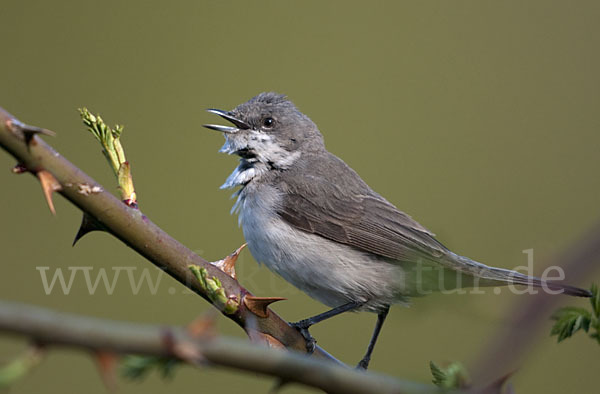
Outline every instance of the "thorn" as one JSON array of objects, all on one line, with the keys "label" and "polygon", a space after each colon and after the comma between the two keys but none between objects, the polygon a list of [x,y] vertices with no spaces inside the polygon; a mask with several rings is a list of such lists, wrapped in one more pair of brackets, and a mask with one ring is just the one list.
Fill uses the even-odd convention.
[{"label": "thorn", "polygon": [[27,127],[23,129],[22,129],[24,136],[26,144],[27,145],[29,146],[33,138],[36,134],[41,134],[54,137],[56,135],[55,132],[45,129],[32,126],[24,125]]},{"label": "thorn", "polygon": [[50,210],[54,216],[56,214],[52,198],[52,194],[53,192],[62,190],[62,186],[51,173],[45,170],[37,171],[37,177],[39,178],[43,191],[46,200]]},{"label": "thorn", "polygon": [[259,317],[264,318],[268,317],[268,306],[273,303],[279,301],[288,299],[281,297],[257,297],[249,295],[245,295],[243,299],[244,304],[248,310],[249,310],[255,315]]},{"label": "thorn", "polygon": [[14,174],[21,174],[26,172],[29,170],[21,163],[19,163],[15,165],[11,170]]},{"label": "thorn", "polygon": [[89,233],[93,231],[105,231],[104,226],[98,222],[95,218],[88,214],[84,212],[83,215],[81,224],[73,242],[72,247],[84,236]]},{"label": "thorn", "polygon": [[28,125],[21,122],[16,119],[11,119],[6,122],[9,129],[13,132],[21,132],[25,141],[26,145],[30,146],[29,145],[33,138],[37,134],[41,134],[55,137],[56,133],[50,130],[33,126]]},{"label": "thorn", "polygon": [[269,392],[270,394],[274,394],[279,392],[282,388],[290,384],[292,382],[291,381],[287,379],[279,378]]},{"label": "thorn", "polygon": [[208,338],[212,338],[216,336],[215,323],[216,325],[216,315],[213,309],[209,312],[200,316],[187,325],[187,330],[190,335],[195,338],[201,337]]},{"label": "thorn", "polygon": [[108,351],[98,350],[95,354],[96,359],[100,375],[105,386],[109,392],[116,392],[117,386],[116,368],[118,359],[118,355],[116,353]]},{"label": "thorn", "polygon": [[220,269],[234,279],[236,279],[235,264],[241,252],[247,245],[247,243],[245,243],[242,245],[231,254],[224,259],[214,262],[210,263],[214,265]]},{"label": "thorn", "polygon": [[206,362],[206,360],[194,343],[188,342],[176,342],[172,331],[166,329],[162,334],[162,342],[168,352],[177,358],[194,365],[202,364]]}]

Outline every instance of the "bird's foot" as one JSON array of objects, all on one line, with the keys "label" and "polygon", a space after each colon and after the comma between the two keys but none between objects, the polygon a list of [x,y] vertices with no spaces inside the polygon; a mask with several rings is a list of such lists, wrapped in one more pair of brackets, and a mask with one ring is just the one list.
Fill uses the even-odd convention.
[{"label": "bird's foot", "polygon": [[316,341],[314,337],[309,333],[309,328],[312,324],[307,320],[302,320],[295,323],[288,323],[293,327],[297,329],[306,341],[306,349],[308,354],[312,354],[316,347]]},{"label": "bird's foot", "polygon": [[365,372],[368,368],[369,362],[370,362],[370,358],[365,357],[357,364],[356,369],[359,370],[365,370]]}]

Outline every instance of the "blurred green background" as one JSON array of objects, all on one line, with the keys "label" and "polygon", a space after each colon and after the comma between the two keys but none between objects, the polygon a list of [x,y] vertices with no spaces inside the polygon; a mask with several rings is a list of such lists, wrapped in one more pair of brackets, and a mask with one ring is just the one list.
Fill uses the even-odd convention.
[{"label": "blurred green background", "polygon": [[[125,124],[124,144],[132,167],[141,208],[158,225],[209,260],[219,259],[244,242],[236,217],[230,216],[230,192],[217,189],[236,164],[236,159],[217,153],[223,137],[200,126],[217,120],[205,108],[231,108],[264,90],[285,93],[320,126],[329,149],[350,164],[374,189],[436,233],[453,250],[489,264],[508,268],[526,264],[525,249],[535,250],[535,272],[540,275],[546,263],[599,219],[600,168],[600,4],[596,1],[431,1],[423,2],[277,1],[97,2],[0,1],[0,105],[25,122],[57,131],[57,137],[48,141],[73,162],[108,188],[116,184],[95,140],[82,128],[76,108],[86,106],[109,122]],[[92,280],[101,268],[133,267],[136,281],[145,269],[155,281],[160,271],[107,234],[93,233],[71,248],[81,214],[61,197],[56,197],[57,217],[51,215],[33,178],[10,174],[14,159],[0,151],[0,246],[1,254],[0,297],[71,312],[143,322],[185,324],[210,307],[201,298],[186,293],[171,279],[163,275],[154,295],[146,286],[135,296],[124,271],[111,295],[102,286],[91,296],[80,271],[68,296],[58,289],[46,296],[37,267],[63,268],[92,266]],[[487,342],[507,325],[511,308],[525,298],[504,291],[499,295],[435,295],[415,301],[412,308],[393,307],[372,361],[373,370],[415,381],[430,382],[428,360],[474,362]],[[590,392],[597,382],[599,348],[581,334],[558,346],[549,336],[550,320],[513,378],[518,393]],[[47,392],[105,392],[92,359],[79,351],[53,350],[40,367],[10,390],[14,393]],[[181,368],[171,382],[154,374],[142,382],[119,382],[124,393],[188,392],[268,392],[274,380],[225,370]],[[247,250],[238,264],[239,281],[258,295],[289,297],[273,309],[292,322],[326,309],[254,262]],[[321,346],[348,363],[356,363],[365,350],[376,316],[363,313],[343,315],[312,329]],[[25,340],[1,335],[0,362],[6,362],[25,348]],[[220,317],[218,330],[225,335],[244,336],[240,328]],[[586,301],[566,298],[561,303],[585,306]],[[296,385],[282,389],[286,393],[307,392]],[[598,271],[588,279],[600,281]]]}]

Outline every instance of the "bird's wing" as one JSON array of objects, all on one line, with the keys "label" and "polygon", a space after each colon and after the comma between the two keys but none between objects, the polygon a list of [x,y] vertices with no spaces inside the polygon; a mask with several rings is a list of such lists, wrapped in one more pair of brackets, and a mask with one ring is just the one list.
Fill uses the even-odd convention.
[{"label": "bird's wing", "polygon": [[487,266],[465,257],[454,254],[435,239],[433,234],[368,187],[357,174],[332,154],[332,161],[327,162],[327,169],[304,167],[278,185],[283,195],[277,213],[289,224],[298,229],[381,256],[395,260],[417,263],[421,257],[428,263],[440,264],[443,268],[461,272],[469,277],[477,277],[483,280],[472,282],[465,278],[463,285],[479,285],[484,286],[510,283],[523,285],[546,286],[553,290],[562,290],[567,294],[585,297],[590,297],[590,291],[525,275],[515,271]]},{"label": "bird's wing", "polygon": [[280,217],[295,228],[378,255],[397,260],[414,261],[416,257],[422,257],[436,261],[449,251],[434,238],[432,233],[369,188],[356,173],[340,161],[326,171],[303,171],[286,178],[286,182],[279,187],[283,192],[282,200],[277,210]]}]

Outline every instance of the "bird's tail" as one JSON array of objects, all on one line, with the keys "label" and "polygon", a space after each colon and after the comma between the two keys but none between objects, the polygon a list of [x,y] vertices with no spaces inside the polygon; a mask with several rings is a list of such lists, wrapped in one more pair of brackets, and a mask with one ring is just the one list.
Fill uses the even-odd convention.
[{"label": "bird's tail", "polygon": [[516,271],[488,266],[475,261],[463,256],[454,255],[452,260],[453,269],[460,271],[464,273],[484,280],[483,285],[492,285],[512,284],[545,288],[554,292],[561,292],[568,295],[582,297],[591,297],[591,292],[587,290],[553,281],[544,280],[539,278],[523,274]]}]

